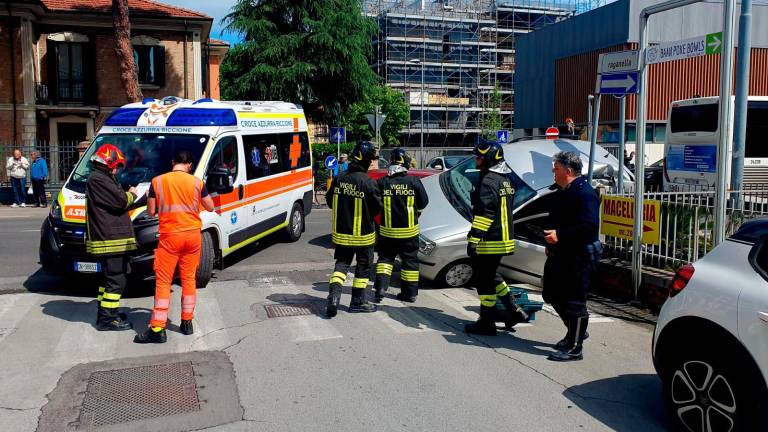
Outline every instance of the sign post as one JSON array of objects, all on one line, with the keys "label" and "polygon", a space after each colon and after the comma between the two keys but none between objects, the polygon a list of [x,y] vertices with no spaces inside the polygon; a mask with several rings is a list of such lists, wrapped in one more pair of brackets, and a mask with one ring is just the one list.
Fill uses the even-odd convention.
[{"label": "sign post", "polygon": [[340,155],[340,142],[346,142],[346,132],[344,127],[330,127],[330,142],[333,142],[337,143],[337,159]]},{"label": "sign post", "polygon": [[[603,196],[601,207],[601,221],[600,232],[601,234],[629,240],[634,239],[634,217],[633,213],[634,205],[634,199],[630,198],[611,196]],[[643,215],[641,239],[642,243],[647,244],[660,245],[660,238],[661,202],[657,200],[644,200],[643,205]]]},{"label": "sign post", "polygon": [[669,42],[663,42],[652,47],[648,47],[646,51],[646,64],[653,64],[708,55],[719,54],[722,52],[723,38],[723,32],[717,32],[682,40]]}]

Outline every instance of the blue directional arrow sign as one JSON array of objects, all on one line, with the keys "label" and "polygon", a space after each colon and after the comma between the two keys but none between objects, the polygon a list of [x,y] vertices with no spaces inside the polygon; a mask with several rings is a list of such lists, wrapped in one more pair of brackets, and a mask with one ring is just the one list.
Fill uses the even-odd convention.
[{"label": "blue directional arrow sign", "polygon": [[330,143],[339,143],[346,142],[346,135],[344,127],[330,127]]},{"label": "blue directional arrow sign", "polygon": [[638,93],[638,72],[623,72],[621,73],[601,74],[600,91],[601,94],[610,94],[621,95],[625,94]]},{"label": "blue directional arrow sign", "polygon": [[333,169],[337,166],[338,162],[335,156],[329,155],[331,156],[327,156],[324,162],[325,167],[329,169]]},{"label": "blue directional arrow sign", "polygon": [[505,144],[509,142],[509,131],[507,130],[498,130],[497,133],[497,142],[500,144]]}]

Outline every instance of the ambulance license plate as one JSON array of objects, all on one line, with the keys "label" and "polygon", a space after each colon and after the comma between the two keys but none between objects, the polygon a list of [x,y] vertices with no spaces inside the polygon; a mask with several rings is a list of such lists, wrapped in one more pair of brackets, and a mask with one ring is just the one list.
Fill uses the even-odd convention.
[{"label": "ambulance license plate", "polygon": [[99,262],[94,263],[88,262],[75,262],[75,271],[82,273],[97,273],[101,271],[101,266]]}]

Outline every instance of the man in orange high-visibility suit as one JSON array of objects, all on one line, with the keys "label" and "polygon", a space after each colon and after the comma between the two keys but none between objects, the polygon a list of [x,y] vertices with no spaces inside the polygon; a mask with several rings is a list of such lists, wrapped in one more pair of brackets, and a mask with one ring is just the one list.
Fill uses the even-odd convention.
[{"label": "man in orange high-visibility suit", "polygon": [[200,206],[209,211],[214,211],[214,204],[201,180],[190,174],[194,162],[191,153],[182,150],[175,157],[172,171],[154,178],[148,191],[147,212],[150,217],[159,216],[159,243],[155,253],[156,288],[154,306],[149,329],[135,337],[134,343],[164,343],[167,339],[165,329],[168,318],[172,280],[178,263],[182,287],[181,333],[189,336],[194,332],[192,323],[196,297],[196,282],[195,277],[200,258],[201,246],[201,231]]}]

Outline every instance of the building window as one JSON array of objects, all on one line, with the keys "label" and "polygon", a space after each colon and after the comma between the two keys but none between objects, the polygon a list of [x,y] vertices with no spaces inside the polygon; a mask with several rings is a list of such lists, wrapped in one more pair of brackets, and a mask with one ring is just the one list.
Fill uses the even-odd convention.
[{"label": "building window", "polygon": [[134,45],[134,61],[138,77],[139,83],[145,85],[163,86],[165,82],[165,55],[163,46],[141,45]]},{"label": "building window", "polygon": [[85,97],[84,87],[83,44],[62,42],[57,44],[57,53],[56,51],[58,69],[57,80],[58,95],[60,100],[67,101],[83,101]]}]

